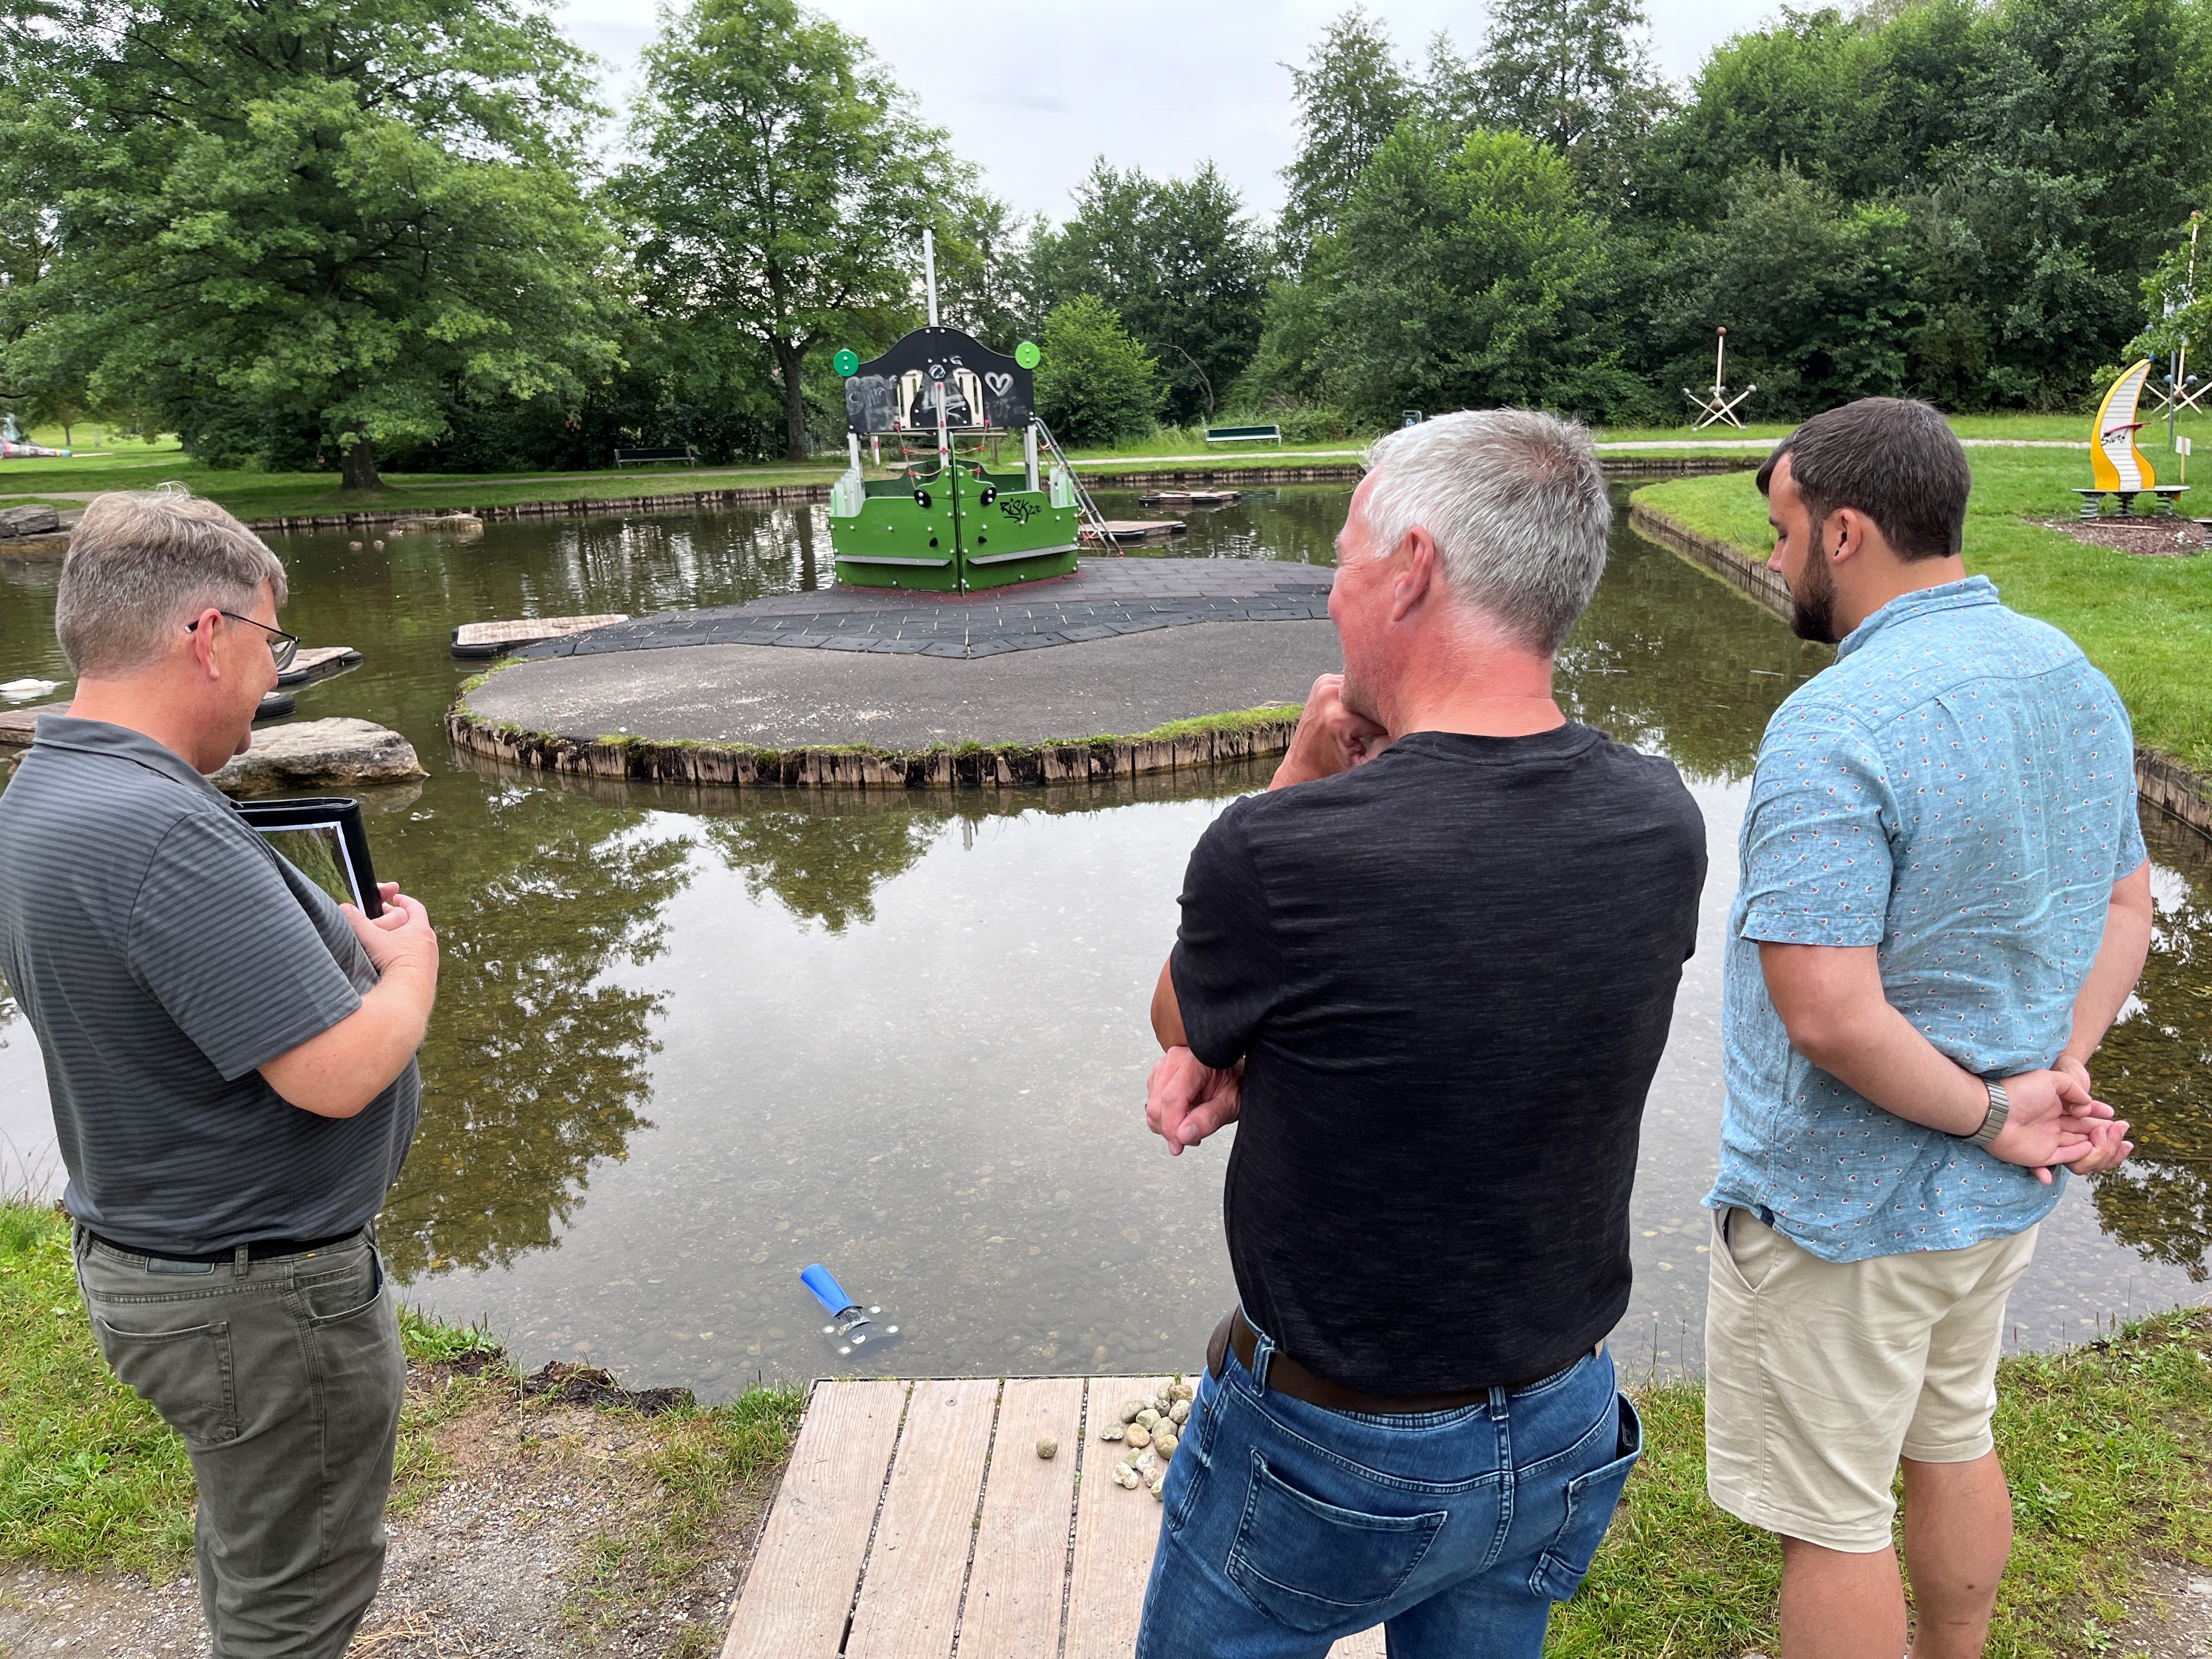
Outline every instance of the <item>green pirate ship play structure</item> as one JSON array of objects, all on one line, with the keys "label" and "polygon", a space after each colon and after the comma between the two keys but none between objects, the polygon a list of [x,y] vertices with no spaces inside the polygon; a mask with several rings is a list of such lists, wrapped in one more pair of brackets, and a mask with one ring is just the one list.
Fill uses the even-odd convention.
[{"label": "green pirate ship play structure", "polygon": [[[924,232],[924,262],[929,322],[866,363],[849,349],[836,352],[834,364],[845,380],[850,468],[832,487],[830,522],[838,580],[844,585],[951,592],[995,587],[1071,574],[1085,537],[1109,545],[1104,523],[1035,407],[1033,372],[1040,358],[1036,344],[1024,340],[1007,356],[939,322],[932,238]],[[997,465],[1000,452],[1018,441],[1019,467]]]}]

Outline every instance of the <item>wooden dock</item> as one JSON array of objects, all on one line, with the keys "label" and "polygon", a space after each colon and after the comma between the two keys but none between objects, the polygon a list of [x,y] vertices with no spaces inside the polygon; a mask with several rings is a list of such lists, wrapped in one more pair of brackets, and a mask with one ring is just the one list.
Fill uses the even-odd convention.
[{"label": "wooden dock", "polygon": [[[1122,1448],[1095,1438],[1124,1401],[1158,1391],[1166,1377],[1075,1377],[830,1382],[817,1384],[734,1612],[721,1659],[950,1659],[957,1643],[959,1659],[1129,1659],[1163,1511],[1147,1490],[1117,1487],[1105,1472]],[[1330,1659],[1384,1659],[1381,1627],[1337,1644]],[[1035,1448],[1046,1437],[1058,1441],[1057,1456],[1043,1461]]]},{"label": "wooden dock", "polygon": [[[1106,538],[1114,542],[1142,541],[1168,538],[1186,532],[1187,526],[1182,520],[1104,520]],[[1081,538],[1094,541],[1098,540],[1097,532],[1089,526],[1081,532]]]},{"label": "wooden dock", "polygon": [[1197,507],[1200,508],[1222,507],[1240,501],[1242,492],[1236,490],[1164,490],[1143,495],[1139,503],[1146,507]]},{"label": "wooden dock", "polygon": [[456,658],[483,659],[494,657],[529,644],[629,620],[624,612],[472,623],[460,625],[453,630],[451,653]]},{"label": "wooden dock", "polygon": [[292,664],[279,674],[279,687],[291,688],[311,684],[350,670],[363,662],[362,653],[356,648],[344,646],[303,647],[298,650]]}]

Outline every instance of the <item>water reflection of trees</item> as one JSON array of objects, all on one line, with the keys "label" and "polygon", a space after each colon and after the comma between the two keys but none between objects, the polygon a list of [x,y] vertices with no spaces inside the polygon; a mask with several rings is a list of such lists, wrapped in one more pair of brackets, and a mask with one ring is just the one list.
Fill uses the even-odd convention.
[{"label": "water reflection of trees", "polygon": [[1833,660],[1831,649],[1799,641],[1771,614],[1672,553],[1628,531],[1625,500],[1616,495],[1616,523],[1607,579],[1560,654],[1560,699],[1575,718],[1607,732],[1620,741],[1664,753],[1689,775],[1730,781],[1749,776],[1766,720],[1789,691]]},{"label": "water reflection of trees", "polygon": [[878,887],[917,864],[949,822],[948,812],[906,810],[854,811],[849,806],[840,811],[771,811],[716,820],[707,826],[707,840],[729,869],[741,876],[752,899],[771,892],[797,918],[820,921],[834,935],[855,921],[866,926],[875,920],[873,896]]},{"label": "water reflection of trees", "polygon": [[505,1266],[524,1251],[550,1246],[581,1199],[594,1160],[624,1157],[629,1135],[643,1127],[661,995],[608,982],[611,969],[649,960],[664,948],[663,907],[685,884],[690,835],[656,833],[629,813],[532,790],[492,799],[479,833],[438,844],[420,884],[441,930],[444,957],[439,1013],[423,1054],[424,1119],[408,1164],[383,1213],[383,1239],[393,1270],[404,1279],[448,1267]]},{"label": "water reflection of trees", "polygon": [[2145,823],[2158,866],[2158,908],[2152,951],[2137,990],[2137,1005],[2108,1037],[2094,1066],[2098,1090],[2131,1125],[2136,1152],[2125,1166],[2094,1180],[2094,1199],[2104,1230],[2133,1246],[2148,1260],[2181,1266],[2195,1283],[2208,1278],[2207,1249],[2212,1243],[2212,1115],[2203,1080],[2209,1060],[2206,1035],[2212,1027],[2212,848],[2187,830],[2159,818]]},{"label": "water reflection of trees", "polygon": [[1145,508],[1139,491],[1094,491],[1103,511],[1109,517],[1139,519],[1174,516],[1187,524],[1187,533],[1167,543],[1126,549],[1131,556],[1242,558],[1330,566],[1335,562],[1334,539],[1344,523],[1352,487],[1261,487],[1244,489],[1241,503],[1223,508]]}]

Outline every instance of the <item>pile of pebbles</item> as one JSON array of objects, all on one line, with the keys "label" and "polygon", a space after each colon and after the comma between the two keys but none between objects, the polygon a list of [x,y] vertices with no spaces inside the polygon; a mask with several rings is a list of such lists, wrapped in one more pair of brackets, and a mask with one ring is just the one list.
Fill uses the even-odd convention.
[{"label": "pile of pebbles", "polygon": [[1179,1377],[1155,1395],[1127,1401],[1098,1434],[1102,1441],[1123,1443],[1127,1449],[1107,1472],[1115,1483],[1128,1490],[1145,1486],[1157,1500],[1163,1496],[1166,1464],[1172,1458],[1194,1401],[1194,1388]]}]

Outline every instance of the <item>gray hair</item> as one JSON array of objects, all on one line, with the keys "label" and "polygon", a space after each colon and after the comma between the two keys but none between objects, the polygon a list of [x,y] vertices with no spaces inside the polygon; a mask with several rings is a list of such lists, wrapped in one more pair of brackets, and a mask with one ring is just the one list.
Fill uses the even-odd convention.
[{"label": "gray hair", "polygon": [[186,622],[209,607],[246,615],[266,584],[279,607],[289,597],[284,568],[266,545],[222,507],[172,483],[155,491],[103,493],[90,502],[75,530],[59,579],[55,626],[58,641],[79,677],[115,678],[151,666],[166,654]]},{"label": "gray hair", "polygon": [[1416,527],[1426,529],[1437,548],[1446,580],[1455,597],[1493,618],[1534,650],[1555,651],[1591,599],[1604,569],[1612,514],[1606,483],[1588,434],[1581,426],[1536,410],[1498,409],[1449,414],[1391,434],[1373,445],[1367,461],[1373,475],[1363,507],[1376,557],[1388,557]]}]

